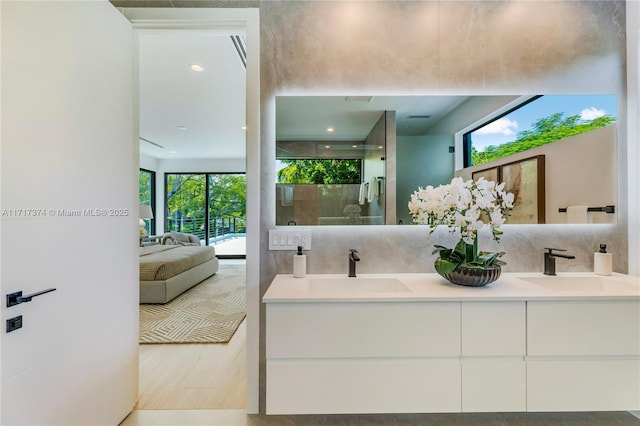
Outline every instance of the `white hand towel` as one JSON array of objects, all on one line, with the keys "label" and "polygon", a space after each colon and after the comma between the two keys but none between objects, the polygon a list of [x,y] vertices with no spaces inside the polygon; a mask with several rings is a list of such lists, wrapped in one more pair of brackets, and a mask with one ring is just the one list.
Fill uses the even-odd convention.
[{"label": "white hand towel", "polygon": [[370,180],[368,190],[368,194],[367,198],[370,203],[378,199],[379,190],[378,187],[378,182],[377,178],[373,177]]},{"label": "white hand towel", "polygon": [[360,186],[359,197],[359,203],[360,205],[364,205],[366,201],[366,198],[368,190],[368,184],[363,182]]},{"label": "white hand towel", "polygon": [[294,193],[294,187],[291,185],[284,185],[282,186],[281,187],[281,205],[284,206],[291,206],[293,205]]},{"label": "white hand towel", "polygon": [[584,205],[578,205],[574,206],[567,206],[567,223],[574,224],[589,223],[588,210],[588,206]]}]

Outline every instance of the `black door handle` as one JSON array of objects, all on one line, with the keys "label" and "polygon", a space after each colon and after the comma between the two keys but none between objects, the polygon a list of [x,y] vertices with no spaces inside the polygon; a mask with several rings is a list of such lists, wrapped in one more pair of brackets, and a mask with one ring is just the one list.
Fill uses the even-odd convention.
[{"label": "black door handle", "polygon": [[32,298],[44,294],[55,291],[57,288],[51,288],[45,290],[28,295],[24,296],[22,291],[14,292],[16,293],[7,294],[6,299],[7,303],[7,307],[9,307],[26,302],[31,302]]}]

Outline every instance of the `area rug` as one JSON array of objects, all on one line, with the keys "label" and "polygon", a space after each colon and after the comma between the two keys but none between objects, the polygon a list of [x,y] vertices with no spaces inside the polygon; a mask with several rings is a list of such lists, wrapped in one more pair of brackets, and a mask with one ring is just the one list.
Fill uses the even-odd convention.
[{"label": "area rug", "polygon": [[246,315],[246,273],[244,264],[221,264],[217,273],[166,304],[150,304],[140,305],[140,343],[225,343],[229,341]]}]

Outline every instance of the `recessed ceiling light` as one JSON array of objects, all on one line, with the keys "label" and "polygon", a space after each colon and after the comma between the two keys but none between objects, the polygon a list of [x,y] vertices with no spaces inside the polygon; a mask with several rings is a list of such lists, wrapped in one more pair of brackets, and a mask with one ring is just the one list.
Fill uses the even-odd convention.
[{"label": "recessed ceiling light", "polygon": [[332,146],[328,145],[323,146],[327,149],[332,148],[330,147]]},{"label": "recessed ceiling light", "polygon": [[203,66],[196,64],[190,64],[190,68],[191,70],[196,72],[200,72],[204,71],[205,68]]},{"label": "recessed ceiling light", "polygon": [[334,128],[333,127],[329,127],[325,130],[328,132],[333,132],[334,130]]},{"label": "recessed ceiling light", "polygon": [[173,150],[172,149],[171,154],[176,154],[176,152],[177,151]]},{"label": "recessed ceiling light", "polygon": [[182,130],[186,130],[188,128],[185,126],[178,126],[178,129]]},{"label": "recessed ceiling light", "polygon": [[247,126],[242,126],[241,130],[242,129],[243,130],[247,130]]}]

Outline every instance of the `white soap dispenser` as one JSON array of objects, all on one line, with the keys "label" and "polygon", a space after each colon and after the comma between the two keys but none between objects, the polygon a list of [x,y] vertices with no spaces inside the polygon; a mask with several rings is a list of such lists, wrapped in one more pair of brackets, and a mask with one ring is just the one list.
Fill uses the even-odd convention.
[{"label": "white soap dispenser", "polygon": [[303,246],[298,246],[297,250],[297,254],[293,258],[293,278],[304,278],[306,274],[306,256],[302,252]]},{"label": "white soap dispenser", "polygon": [[600,248],[599,252],[594,253],[594,273],[598,275],[603,275],[608,276],[612,274],[612,254],[606,252],[606,244],[600,244]]}]

